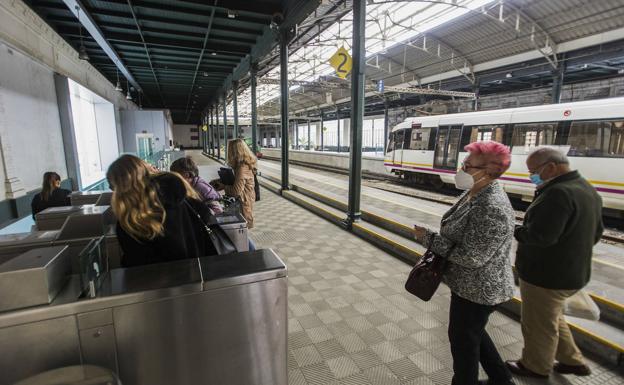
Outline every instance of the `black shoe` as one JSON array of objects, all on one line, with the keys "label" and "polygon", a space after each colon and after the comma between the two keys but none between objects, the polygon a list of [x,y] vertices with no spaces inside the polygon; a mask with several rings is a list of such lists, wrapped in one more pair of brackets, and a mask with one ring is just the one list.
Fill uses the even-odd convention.
[{"label": "black shoe", "polygon": [[545,379],[548,378],[548,375],[542,375],[534,372],[525,367],[520,361],[505,361],[508,368],[513,374],[524,377],[528,377]]},{"label": "black shoe", "polygon": [[587,376],[591,375],[591,371],[589,367],[585,365],[568,365],[558,362],[554,364],[553,370],[561,374],[573,374],[577,376]]},{"label": "black shoe", "polygon": [[517,385],[511,380],[500,382],[495,382],[488,379],[489,380],[479,380],[478,385]]}]

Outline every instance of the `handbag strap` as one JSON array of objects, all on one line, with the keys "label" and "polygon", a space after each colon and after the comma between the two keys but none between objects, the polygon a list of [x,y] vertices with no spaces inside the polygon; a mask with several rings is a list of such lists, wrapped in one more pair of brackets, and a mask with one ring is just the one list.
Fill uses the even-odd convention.
[{"label": "handbag strap", "polygon": [[209,235],[213,235],[213,231],[210,228],[201,217],[201,216],[190,204],[185,198],[184,201],[186,205],[197,218],[202,226]]}]

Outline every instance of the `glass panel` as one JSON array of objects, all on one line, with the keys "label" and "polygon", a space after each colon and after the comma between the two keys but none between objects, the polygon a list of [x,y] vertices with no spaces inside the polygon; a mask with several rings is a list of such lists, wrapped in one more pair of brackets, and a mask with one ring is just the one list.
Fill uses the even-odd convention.
[{"label": "glass panel", "polygon": [[427,150],[429,141],[430,129],[428,128],[422,128],[418,127],[413,129],[412,132],[410,146],[409,148],[413,150]]},{"label": "glass panel", "polygon": [[434,161],[434,166],[440,167],[444,165],[445,151],[446,141],[448,133],[448,129],[440,127],[436,145]]},{"label": "glass panel", "polygon": [[394,137],[395,137],[394,133],[390,133],[389,136],[388,143],[387,147],[386,152],[392,152],[394,149]]},{"label": "glass panel", "polygon": [[401,149],[403,148],[404,136],[405,132],[404,130],[400,130],[395,132],[394,143],[395,141],[395,150]]},{"label": "glass panel", "polygon": [[483,125],[481,126],[474,126],[470,127],[471,131],[470,138],[470,143],[481,141],[488,141],[492,140],[503,144],[503,139],[504,127],[495,125]]},{"label": "glass panel", "polygon": [[572,122],[568,139],[568,144],[570,148],[568,155],[573,156],[606,157],[624,157],[623,145],[624,121],[585,121],[583,122]]},{"label": "glass panel", "polygon": [[457,164],[458,150],[461,130],[460,126],[450,128],[450,134],[448,144],[447,156],[445,166],[451,168],[457,168]]},{"label": "glass panel", "polygon": [[513,130],[512,145],[514,154],[525,154],[529,152],[537,146],[544,145],[553,145],[555,142],[558,122],[551,122],[547,123],[515,124]]}]

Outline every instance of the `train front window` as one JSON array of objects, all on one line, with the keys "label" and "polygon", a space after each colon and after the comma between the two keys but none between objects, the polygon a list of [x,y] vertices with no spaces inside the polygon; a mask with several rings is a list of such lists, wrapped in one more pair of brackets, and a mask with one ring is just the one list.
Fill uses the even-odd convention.
[{"label": "train front window", "polygon": [[619,120],[617,121],[589,121],[573,122],[571,125],[567,143],[570,147],[568,154],[570,156],[605,157],[624,157],[624,121]]},{"label": "train front window", "polygon": [[388,140],[388,142],[386,152],[388,153],[394,151],[394,145],[395,133],[390,133]]},{"label": "train front window", "polygon": [[525,154],[529,152],[537,146],[544,145],[553,145],[555,142],[558,122],[549,122],[547,123],[539,123],[515,124],[513,129],[512,146],[514,154]]}]

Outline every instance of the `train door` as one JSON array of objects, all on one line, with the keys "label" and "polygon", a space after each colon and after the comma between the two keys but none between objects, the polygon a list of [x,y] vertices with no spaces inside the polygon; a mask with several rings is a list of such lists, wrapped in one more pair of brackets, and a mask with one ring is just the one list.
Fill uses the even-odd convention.
[{"label": "train door", "polygon": [[454,125],[450,126],[439,126],[434,155],[434,168],[446,169],[453,170],[457,170],[457,165],[462,126],[460,125]]},{"label": "train door", "polygon": [[402,162],[402,151],[404,142],[404,138],[405,130],[399,130],[394,132],[394,137],[393,144],[394,142],[393,159],[393,164],[401,164]]}]

